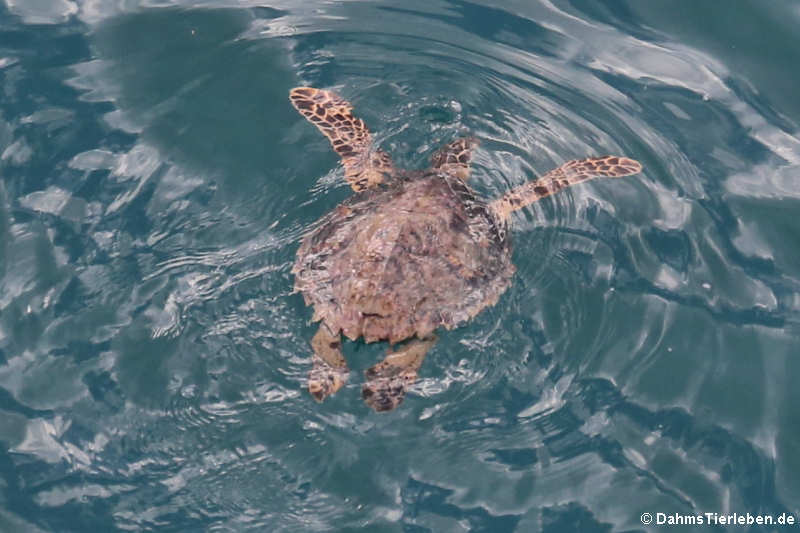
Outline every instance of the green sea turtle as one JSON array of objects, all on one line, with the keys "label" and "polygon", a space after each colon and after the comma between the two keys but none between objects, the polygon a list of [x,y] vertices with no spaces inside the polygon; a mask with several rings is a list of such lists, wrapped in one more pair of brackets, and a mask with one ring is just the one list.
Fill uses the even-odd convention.
[{"label": "green sea turtle", "polygon": [[636,174],[643,168],[637,161],[625,157],[609,156],[569,161],[536,180],[516,187],[497,200],[483,201],[468,186],[470,154],[478,142],[472,138],[460,138],[440,148],[431,158],[431,168],[420,172],[397,169],[386,152],[373,146],[371,134],[362,120],[353,116],[351,104],[332,92],[309,87],[292,88],[289,101],[328,138],[342,160],[346,179],[356,193],[320,220],[304,238],[298,250],[293,270],[296,290],[303,293],[306,304],[314,307],[313,321],[322,321],[312,341],[313,367],[309,375],[308,390],[320,402],[344,385],[349,372],[341,350],[341,333],[353,340],[403,342],[396,351],[390,351],[384,360],[367,370],[361,396],[375,411],[388,411],[401,404],[407,388],[414,382],[423,359],[435,341],[434,331],[441,326],[450,330],[495,303],[509,285],[515,268],[511,262],[511,243],[507,228],[511,212],[570,186],[598,176],[618,177]]}]

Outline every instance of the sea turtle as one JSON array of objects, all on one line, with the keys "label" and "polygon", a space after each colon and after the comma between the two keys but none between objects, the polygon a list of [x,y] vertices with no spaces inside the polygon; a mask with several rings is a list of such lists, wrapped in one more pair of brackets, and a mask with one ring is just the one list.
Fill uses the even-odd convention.
[{"label": "sea turtle", "polygon": [[307,382],[310,394],[320,402],[345,384],[349,372],[341,350],[341,333],[353,340],[363,337],[366,343],[387,340],[391,345],[406,341],[381,362],[367,370],[361,396],[375,411],[388,411],[400,405],[425,356],[435,341],[434,330],[440,327],[452,329],[493,304],[508,287],[515,269],[512,263],[508,221],[512,212],[562,189],[597,176],[618,177],[640,173],[642,166],[636,161],[625,157],[607,156],[570,161],[531,182],[516,187],[498,199],[487,202],[478,197],[467,184],[471,152],[478,142],[473,138],[457,138],[434,153],[427,171],[410,171],[396,168],[387,153],[373,145],[370,133],[362,120],[351,115],[352,105],[331,91],[301,86],[290,90],[290,103],[327,137],[343,162],[345,178],[356,193],[320,220],[301,242],[294,266],[295,288],[314,309],[313,320],[322,322],[311,342],[314,363]]}]

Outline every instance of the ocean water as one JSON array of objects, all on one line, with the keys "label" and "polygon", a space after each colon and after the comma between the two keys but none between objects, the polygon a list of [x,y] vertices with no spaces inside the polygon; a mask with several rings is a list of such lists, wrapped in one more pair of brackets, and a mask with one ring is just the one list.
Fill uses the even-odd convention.
[{"label": "ocean water", "polygon": [[[663,531],[785,531],[784,525],[657,525],[658,516],[705,517],[704,513],[800,517],[800,137],[800,35],[798,2],[660,2],[561,0],[256,1],[252,0],[1,0],[0,5],[0,532],[188,531],[582,532]],[[317,405],[304,390],[315,327],[289,272],[300,240],[316,220],[351,194],[329,143],[290,106],[286,93],[297,84],[333,89],[349,100],[399,166],[423,169],[435,147],[467,133],[480,139],[470,184],[489,199],[572,158],[613,153],[641,160],[644,173],[619,180],[595,180],[534,204],[513,216],[515,281],[499,302],[459,329],[442,333],[400,409],[383,415],[372,412],[359,398],[364,370],[380,358],[387,346],[346,342],[351,379],[336,395]]]}]

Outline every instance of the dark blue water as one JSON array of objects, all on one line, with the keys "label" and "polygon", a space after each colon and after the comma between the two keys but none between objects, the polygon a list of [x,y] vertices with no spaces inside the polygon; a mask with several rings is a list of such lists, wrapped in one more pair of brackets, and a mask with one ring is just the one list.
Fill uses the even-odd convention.
[{"label": "dark blue water", "polygon": [[[644,525],[641,513],[699,516],[708,513],[800,516],[800,392],[800,241],[799,38],[800,8],[796,2],[615,2],[510,0],[505,2],[417,1],[250,2],[220,1],[6,0],[0,3],[0,531],[401,531],[405,532],[782,531],[791,526]],[[481,139],[470,184],[489,199],[572,158],[615,153],[642,161],[642,175],[579,185],[513,216],[516,277],[499,302],[460,329],[443,333],[400,409],[376,415],[360,400],[361,372],[380,358],[387,346],[345,343],[352,372],[347,386],[320,405],[304,391],[315,327],[289,272],[300,240],[313,222],[352,193],[326,140],[291,108],[286,93],[297,84],[333,89],[349,100],[399,166],[423,169],[436,146],[468,133]]]}]

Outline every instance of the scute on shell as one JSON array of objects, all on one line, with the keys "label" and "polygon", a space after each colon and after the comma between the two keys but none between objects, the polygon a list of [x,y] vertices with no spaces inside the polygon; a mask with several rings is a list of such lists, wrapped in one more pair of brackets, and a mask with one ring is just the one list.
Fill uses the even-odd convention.
[{"label": "scute on shell", "polygon": [[360,192],[323,218],[301,244],[293,270],[297,289],[303,293],[306,303],[314,307],[314,320],[323,320],[334,333],[340,331],[353,340],[362,337],[368,342],[387,340],[393,343],[415,336],[425,338],[439,327],[453,328],[476,315],[483,308],[494,304],[509,285],[515,269],[510,261],[511,247],[503,225],[460,179],[449,175],[432,173],[425,175],[396,176],[389,185]]}]

